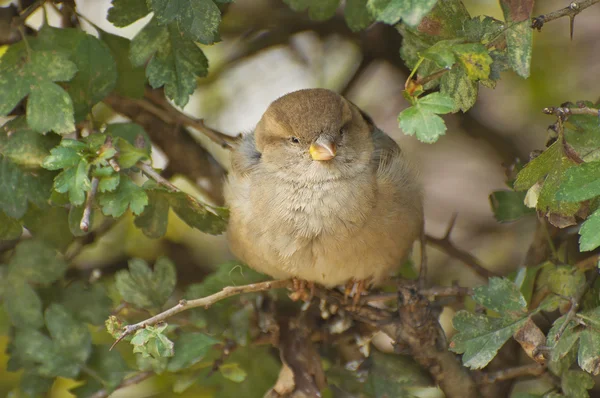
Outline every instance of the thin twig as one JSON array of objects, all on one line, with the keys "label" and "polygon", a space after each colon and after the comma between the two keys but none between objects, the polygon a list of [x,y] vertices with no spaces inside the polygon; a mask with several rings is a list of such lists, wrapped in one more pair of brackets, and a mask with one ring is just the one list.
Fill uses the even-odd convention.
[{"label": "thin twig", "polygon": [[573,34],[573,23],[575,16],[585,9],[599,2],[600,0],[586,0],[582,1],[574,1],[569,4],[569,6],[563,8],[545,15],[542,15],[532,18],[531,28],[536,29],[540,31],[545,23],[566,16],[570,17],[570,35],[572,40]]},{"label": "thin twig", "polygon": [[28,17],[32,14],[46,2],[46,0],[37,0],[33,3],[19,15],[19,17],[14,19],[13,22],[13,26],[19,25],[23,25]]},{"label": "thin twig", "polygon": [[452,69],[450,68],[445,68],[437,71],[429,75],[422,77],[416,79],[414,83],[417,85],[424,85],[429,82],[441,77],[442,76],[446,73]]},{"label": "thin twig", "polygon": [[561,326],[555,337],[555,343],[557,343],[566,329],[568,325],[573,319],[577,313],[581,301],[584,296],[595,282],[598,276],[598,272],[594,272],[592,276],[586,283],[577,293],[577,295],[571,298],[571,306],[568,311],[565,318],[564,322]]},{"label": "thin twig", "polygon": [[93,177],[91,183],[91,187],[90,191],[88,191],[87,195],[83,214],[80,223],[79,227],[83,232],[88,232],[91,222],[92,207],[94,202],[95,195],[96,195],[99,183],[98,177]]},{"label": "thin twig", "polygon": [[544,108],[542,113],[554,115],[561,117],[572,115],[588,115],[595,116],[600,118],[600,109],[591,108],[583,106],[585,107],[552,107]]},{"label": "thin twig", "polygon": [[276,280],[240,286],[229,286],[222,289],[221,291],[206,297],[190,300],[181,299],[175,306],[153,317],[132,325],[128,325],[123,328],[123,332],[111,347],[111,349],[125,337],[143,328],[163,321],[177,314],[190,309],[201,307],[208,308],[215,303],[226,298],[244,293],[259,292],[275,289],[292,287],[292,280]]},{"label": "thin twig", "polygon": [[504,369],[498,371],[486,373],[481,374],[479,378],[478,377],[478,382],[482,384],[490,384],[502,381],[521,377],[526,376],[538,376],[542,374],[546,371],[546,367],[537,363],[532,363],[534,364],[529,364],[510,368]]},{"label": "thin twig", "polygon": [[179,192],[180,190],[173,184],[167,180],[152,168],[148,163],[138,162],[136,165],[141,171],[149,177],[154,180],[159,184],[165,187],[169,190],[173,192]]},{"label": "thin twig", "polygon": [[[184,126],[193,128],[201,132],[224,149],[233,149],[232,143],[236,141],[235,137],[233,137],[215,130],[206,126],[203,120],[190,117],[178,110],[168,102],[161,91],[147,89],[145,96],[156,105],[160,106],[164,112],[161,112],[162,116],[161,118],[166,117],[170,118],[172,124],[179,124]],[[150,105],[152,104],[145,104],[147,110],[152,111]]]},{"label": "thin twig", "polygon": [[[115,390],[123,389],[129,386],[137,384],[155,375],[155,373],[151,371],[144,371],[146,372],[141,372],[125,380],[118,385]],[[93,394],[88,398],[106,398],[115,391],[110,392],[106,390],[102,389]]]}]

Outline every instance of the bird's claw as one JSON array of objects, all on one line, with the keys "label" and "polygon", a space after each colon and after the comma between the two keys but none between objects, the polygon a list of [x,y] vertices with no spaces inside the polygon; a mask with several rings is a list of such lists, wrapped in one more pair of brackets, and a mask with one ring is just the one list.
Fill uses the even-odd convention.
[{"label": "bird's claw", "polygon": [[289,296],[292,301],[297,301],[301,300],[305,302],[310,302],[314,296],[315,286],[314,282],[303,280],[296,278],[292,278],[292,292]]},{"label": "bird's claw", "polygon": [[358,308],[360,303],[361,295],[367,291],[367,280],[359,280],[351,279],[346,283],[344,293],[344,304],[348,304],[348,299],[351,295],[352,297],[351,309],[354,310]]}]

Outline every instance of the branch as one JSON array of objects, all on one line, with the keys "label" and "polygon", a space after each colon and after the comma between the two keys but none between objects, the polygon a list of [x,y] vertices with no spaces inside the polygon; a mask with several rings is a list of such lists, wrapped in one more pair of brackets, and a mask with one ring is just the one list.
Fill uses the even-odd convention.
[{"label": "branch", "polygon": [[138,162],[136,165],[142,172],[162,186],[166,187],[169,191],[174,192],[179,192],[180,190],[173,184],[162,176],[152,168],[148,163]]},{"label": "branch", "polygon": [[526,376],[538,376],[542,374],[546,371],[546,367],[537,363],[529,364],[487,373],[480,374],[477,381],[482,384],[489,384],[521,377]]},{"label": "branch", "polygon": [[91,183],[91,188],[87,195],[83,214],[80,223],[79,227],[83,232],[88,232],[91,222],[92,207],[94,202],[94,198],[97,192],[98,187],[99,183],[99,179],[97,177],[93,177]]},{"label": "branch", "polygon": [[292,280],[277,280],[239,286],[229,286],[224,288],[219,292],[203,298],[188,300],[183,299],[175,306],[155,316],[135,324],[125,326],[122,333],[111,347],[111,349],[127,336],[135,332],[148,326],[162,322],[171,317],[177,314],[190,309],[201,307],[208,308],[215,303],[226,298],[244,293],[259,292],[274,289],[292,287]]},{"label": "branch", "polygon": [[545,23],[566,16],[570,17],[570,34],[571,40],[573,37],[574,19],[576,15],[585,9],[599,2],[600,0],[584,0],[579,2],[575,1],[571,2],[569,6],[556,11],[550,13],[546,15],[541,15],[537,17],[532,18],[532,22],[531,27],[540,31]]},{"label": "branch", "polygon": [[553,115],[560,117],[568,116],[573,115],[588,115],[595,116],[600,118],[600,109],[591,108],[584,106],[575,108],[565,107],[549,107],[543,109],[543,113]]},{"label": "branch", "polygon": [[155,375],[155,373],[151,371],[145,371],[147,372],[142,372],[135,375],[125,380],[118,385],[114,390],[110,392],[106,390],[99,390],[88,398],[106,398],[115,391],[121,389],[125,388],[129,386],[137,384]]},{"label": "branch", "polygon": [[571,298],[571,305],[563,323],[560,328],[555,338],[555,343],[557,343],[566,329],[568,325],[573,319],[577,313],[581,301],[585,295],[591,287],[595,283],[598,273],[594,272],[592,276],[586,283],[578,292],[576,296]]}]

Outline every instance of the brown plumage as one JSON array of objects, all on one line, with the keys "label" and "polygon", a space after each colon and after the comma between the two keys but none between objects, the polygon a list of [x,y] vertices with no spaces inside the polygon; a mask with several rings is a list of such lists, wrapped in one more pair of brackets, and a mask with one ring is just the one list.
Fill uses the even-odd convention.
[{"label": "brown plumage", "polygon": [[264,114],[253,133],[246,135],[233,153],[231,170],[225,190],[226,201],[230,207],[228,238],[232,251],[252,268],[277,278],[294,277],[330,287],[353,280],[370,280],[376,284],[391,274],[408,255],[414,241],[420,237],[423,225],[422,192],[414,173],[396,143],[379,129],[354,105],[334,92],[323,89],[308,89],[290,93],[273,102]]}]

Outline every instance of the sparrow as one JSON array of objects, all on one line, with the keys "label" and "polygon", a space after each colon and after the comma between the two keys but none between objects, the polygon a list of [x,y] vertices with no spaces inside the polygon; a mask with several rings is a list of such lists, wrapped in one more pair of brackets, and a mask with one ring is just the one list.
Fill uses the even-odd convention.
[{"label": "sparrow", "polygon": [[351,102],[334,92],[326,89],[304,89],[287,94],[271,103],[252,133],[244,135],[232,153],[231,168],[225,186],[225,198],[230,210],[227,238],[233,254],[256,270],[278,279],[289,278],[319,284],[328,288],[357,282],[364,285],[377,285],[393,274],[410,253],[414,241],[420,238],[423,230],[423,193],[415,171],[395,141],[376,127],[370,117]]}]

